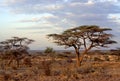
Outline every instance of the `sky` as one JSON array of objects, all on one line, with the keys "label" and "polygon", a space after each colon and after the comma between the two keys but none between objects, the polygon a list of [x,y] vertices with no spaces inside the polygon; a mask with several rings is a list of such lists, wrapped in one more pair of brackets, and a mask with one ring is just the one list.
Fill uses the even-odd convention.
[{"label": "sky", "polygon": [[113,48],[120,47],[120,22],[120,0],[0,0],[0,41],[1,41],[5,40],[14,36],[22,37],[26,37],[34,40],[36,41],[32,44],[30,46],[31,49],[40,50],[42,50],[46,48],[47,47],[52,47],[55,49],[64,49],[64,47],[60,47],[55,44],[53,44],[51,40],[47,39],[46,35],[48,34],[55,33],[60,33],[65,30],[70,28],[79,26],[84,25],[97,25],[101,27],[105,27],[113,29],[111,32],[114,36],[112,39],[116,40],[118,43],[119,44],[112,45]]}]

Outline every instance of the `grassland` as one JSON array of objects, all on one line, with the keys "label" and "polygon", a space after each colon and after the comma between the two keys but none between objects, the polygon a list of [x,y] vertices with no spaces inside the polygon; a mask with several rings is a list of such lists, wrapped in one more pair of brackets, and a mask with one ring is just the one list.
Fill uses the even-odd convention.
[{"label": "grassland", "polygon": [[[76,66],[76,59],[74,54],[71,54],[67,52],[62,53],[64,54],[57,54],[57,53],[50,55],[51,54],[46,55],[42,54],[32,54],[31,56],[27,57],[26,58],[21,60],[20,65],[19,67],[16,67],[16,62],[13,61],[11,65],[9,65],[7,64],[9,60],[5,59],[1,59],[0,64],[0,81],[120,81],[120,60],[119,56],[113,55],[105,55],[99,54],[101,55],[86,55],[83,62],[81,66],[79,67]],[[69,54],[66,54],[67,53]]]}]

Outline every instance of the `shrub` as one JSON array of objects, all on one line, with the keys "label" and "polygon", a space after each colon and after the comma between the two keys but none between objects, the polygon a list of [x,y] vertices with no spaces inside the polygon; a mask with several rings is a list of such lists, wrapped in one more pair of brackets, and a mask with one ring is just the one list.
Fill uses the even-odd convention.
[{"label": "shrub", "polygon": [[103,61],[103,60],[97,57],[96,58],[95,56],[94,61],[99,61],[99,62]]},{"label": "shrub", "polygon": [[55,52],[53,48],[51,47],[46,47],[45,51],[43,52],[46,53],[54,53]]},{"label": "shrub", "polygon": [[43,62],[42,60],[43,70],[46,76],[50,76],[51,74],[51,63],[52,65],[51,61],[48,61],[44,60]]},{"label": "shrub", "polygon": [[107,61],[111,61],[110,60],[108,56],[105,56],[105,60]]},{"label": "shrub", "polygon": [[91,73],[95,72],[95,69],[91,66],[93,65],[87,64],[86,64],[82,66],[78,68],[77,67],[77,72],[80,74],[84,74]]}]

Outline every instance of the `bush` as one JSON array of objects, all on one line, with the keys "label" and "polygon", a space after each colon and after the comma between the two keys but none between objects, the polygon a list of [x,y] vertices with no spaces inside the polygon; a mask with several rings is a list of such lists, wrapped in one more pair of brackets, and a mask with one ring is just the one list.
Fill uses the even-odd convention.
[{"label": "bush", "polygon": [[97,57],[96,58],[95,56],[94,61],[99,61],[99,62],[103,61],[103,60]]},{"label": "bush", "polygon": [[109,57],[107,56],[105,56],[105,61],[110,61]]},{"label": "bush", "polygon": [[55,52],[53,48],[49,47],[47,47],[44,52],[45,53],[54,53]]},{"label": "bush", "polygon": [[43,61],[42,62],[43,70],[45,75],[48,76],[52,75],[51,74],[51,66],[52,62],[51,61],[47,61],[45,60]]},{"label": "bush", "polygon": [[91,73],[95,72],[95,69],[91,66],[93,65],[88,64],[86,65],[84,65],[78,68],[77,70],[78,74],[84,74]]}]

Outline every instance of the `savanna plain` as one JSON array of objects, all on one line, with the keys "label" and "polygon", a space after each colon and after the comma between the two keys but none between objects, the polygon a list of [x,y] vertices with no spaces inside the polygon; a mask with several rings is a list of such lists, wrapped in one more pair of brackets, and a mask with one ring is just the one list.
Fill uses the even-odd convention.
[{"label": "savanna plain", "polygon": [[0,81],[120,81],[120,50],[109,50],[104,52],[99,50],[96,50],[94,51],[89,52],[89,54],[85,55],[82,63],[80,67],[79,68],[76,64],[76,57],[74,53],[74,51],[70,51],[54,52],[48,52],[48,53],[44,51],[45,52],[33,52],[28,55],[24,56],[25,57],[20,60],[19,61],[19,65],[18,67],[16,61],[14,58],[10,64],[9,60],[10,62],[10,59],[6,59],[2,58],[2,54],[0,60]]}]

